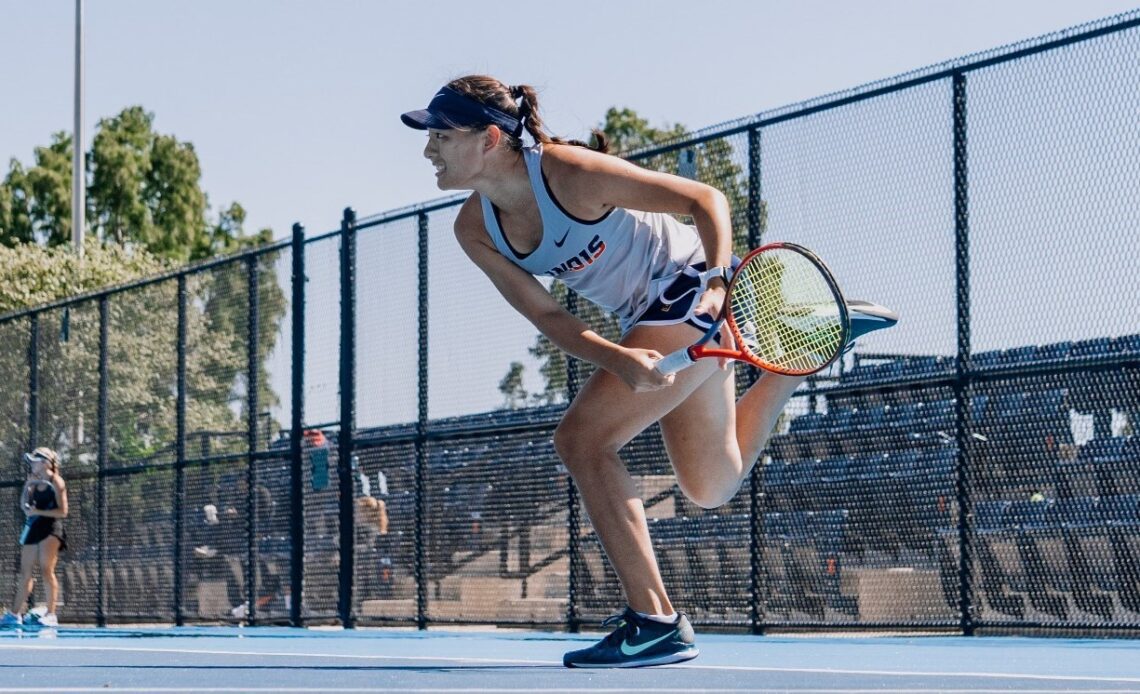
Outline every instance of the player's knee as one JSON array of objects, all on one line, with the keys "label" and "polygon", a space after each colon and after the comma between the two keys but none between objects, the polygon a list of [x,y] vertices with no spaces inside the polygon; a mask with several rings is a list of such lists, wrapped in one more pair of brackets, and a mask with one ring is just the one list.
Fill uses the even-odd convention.
[{"label": "player's knee", "polygon": [[721,480],[710,476],[693,479],[677,479],[682,491],[693,503],[705,509],[715,509],[729,502],[736,494],[740,486],[740,480]]},{"label": "player's knee", "polygon": [[575,449],[575,436],[568,429],[564,421],[558,425],[553,433],[552,440],[555,451],[559,458],[565,463],[573,456]]},{"label": "player's knee", "polygon": [[607,448],[603,440],[591,435],[589,431],[577,425],[571,420],[563,420],[556,428],[553,435],[553,443],[556,453],[572,474],[578,469],[600,459]]},{"label": "player's knee", "polygon": [[694,503],[705,509],[716,509],[728,503],[735,495],[739,487],[727,491],[721,490],[711,490],[693,499]]}]

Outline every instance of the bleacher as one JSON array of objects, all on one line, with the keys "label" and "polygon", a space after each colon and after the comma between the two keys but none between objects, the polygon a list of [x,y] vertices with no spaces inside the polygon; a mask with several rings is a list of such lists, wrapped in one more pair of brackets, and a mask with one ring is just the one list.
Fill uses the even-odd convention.
[{"label": "bleacher", "polygon": [[[959,542],[957,472],[960,445],[969,446],[965,485],[977,591],[983,616],[993,621],[1078,622],[1135,621],[1140,613],[1140,509],[1140,435],[1111,430],[1111,411],[1121,412],[1133,427],[1140,409],[1134,372],[1099,370],[1097,379],[1118,379],[1122,385],[1115,396],[1100,382],[1091,387],[1086,369],[1140,355],[1140,335],[985,351],[972,356],[970,369],[1002,376],[976,381],[969,392],[967,429],[958,432],[957,404],[950,380],[956,364],[948,357],[875,355],[834,378],[817,383],[806,403],[772,439],[764,466],[766,570],[772,590],[767,607],[790,622],[827,620],[829,610],[871,622],[860,604],[875,597],[856,589],[867,576],[935,574],[940,587],[925,605],[908,605],[895,614],[905,620],[921,607],[929,615],[951,617],[957,605]],[[1091,438],[1074,436],[1074,416],[1090,414],[1096,422]],[[829,567],[852,574],[853,580],[830,580]]]}]

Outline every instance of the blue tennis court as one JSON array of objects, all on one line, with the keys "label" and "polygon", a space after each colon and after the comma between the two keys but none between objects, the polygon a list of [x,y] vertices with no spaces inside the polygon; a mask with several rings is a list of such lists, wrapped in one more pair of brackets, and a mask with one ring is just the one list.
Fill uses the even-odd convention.
[{"label": "blue tennis court", "polygon": [[701,657],[684,665],[632,670],[570,670],[561,666],[561,654],[598,636],[544,632],[369,630],[335,630],[274,628],[194,627],[151,629],[61,629],[53,634],[21,635],[9,632],[0,638],[0,659],[4,692],[116,691],[175,692],[274,691],[278,692],[451,691],[787,691],[1067,691],[1100,692],[1140,691],[1140,641],[938,636],[872,637],[700,635]]}]

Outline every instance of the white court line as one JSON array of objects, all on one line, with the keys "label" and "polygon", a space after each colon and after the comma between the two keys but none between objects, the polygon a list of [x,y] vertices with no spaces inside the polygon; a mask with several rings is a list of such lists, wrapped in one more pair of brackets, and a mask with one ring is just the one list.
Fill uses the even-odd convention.
[{"label": "white court line", "polygon": [[[394,690],[390,686],[379,688],[254,688],[172,688],[138,687],[0,688],[0,693],[34,694],[96,692],[103,693],[108,691],[146,694],[155,693],[215,694],[238,692],[277,692],[293,694],[374,693],[382,692],[389,693]],[[399,691],[420,694],[452,694],[459,692],[474,694],[500,694],[504,692],[533,692],[533,685],[525,688],[508,689],[500,687],[492,689],[466,688],[400,688]],[[913,689],[845,689],[781,689],[776,691],[804,694],[913,694]],[[665,694],[721,694],[725,692],[745,692],[774,691],[751,687],[739,689],[664,689],[648,687],[638,687],[639,692],[657,692]],[[611,689],[595,688],[558,688],[557,691],[570,694],[629,694],[630,688]],[[1134,693],[1135,689],[1081,689],[1079,694],[1123,694]],[[983,694],[994,690],[976,689],[940,689],[940,694]],[[1059,694],[1057,689],[1036,689],[1000,690],[1020,694]]]},{"label": "white court line", "polygon": [[109,651],[151,653],[169,653],[242,656],[260,656],[290,658],[321,658],[357,660],[408,660],[419,661],[464,662],[490,664],[500,663],[534,665],[555,665],[562,666],[562,661],[552,661],[514,659],[429,656],[402,656],[367,654],[351,654],[251,651],[215,650],[176,648],[160,648],[105,646],[89,646],[22,644],[0,644],[0,649],[52,650]]},{"label": "white court line", "polygon": [[[26,644],[0,644],[0,649],[21,650],[48,650],[107,651],[153,653],[178,653],[187,654],[295,658],[320,658],[356,660],[402,661],[406,660],[489,664],[562,665],[562,661],[433,656],[408,656],[365,654],[345,654],[257,651],[240,651],[175,648],[152,648],[128,646],[86,646]],[[1036,673],[1019,673],[869,670],[718,665],[677,664],[668,667],[676,669],[753,672],[885,676],[935,678],[983,678],[1009,680],[1018,679],[1054,682],[1094,682],[1140,684],[1140,677],[1117,677],[1066,675],[1048,675]],[[170,690],[175,691],[208,691],[204,690]]]},{"label": "white court line", "polygon": [[[669,667],[680,669],[692,669],[761,672],[781,672],[805,674],[827,674],[930,677],[954,677],[1008,679],[1025,679],[1029,680],[1122,683],[1140,683],[1140,677],[1116,677],[1065,675],[1056,675],[986,672],[970,672],[907,671],[885,670],[857,670],[826,668],[798,668],[718,665],[677,664]],[[940,688],[939,691],[947,691]]]}]

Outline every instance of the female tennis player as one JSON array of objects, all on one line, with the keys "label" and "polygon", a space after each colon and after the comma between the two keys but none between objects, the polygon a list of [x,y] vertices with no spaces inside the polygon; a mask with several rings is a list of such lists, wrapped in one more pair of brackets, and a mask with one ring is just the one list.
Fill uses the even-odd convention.
[{"label": "female tennis player", "polygon": [[[19,541],[21,545],[20,571],[12,610],[0,618],[0,625],[9,627],[22,625],[52,627],[58,626],[56,611],[59,589],[55,571],[59,552],[66,547],[63,520],[68,514],[67,487],[60,475],[58,454],[50,448],[40,447],[22,457],[29,467],[28,477],[21,496],[21,506],[26,519]],[[48,588],[47,612],[40,618],[31,613],[25,615],[27,600],[34,586],[33,571],[38,563],[42,577]]]},{"label": "female tennis player", "polygon": [[[675,374],[664,374],[654,367],[661,357],[696,341],[719,313],[733,264],[729,205],[725,196],[710,186],[681,177],[645,170],[608,153],[599,132],[597,147],[551,137],[541,120],[535,90],[527,85],[510,87],[489,76],[456,78],[436,93],[426,109],[402,114],[404,124],[428,133],[424,156],[433,164],[439,189],[475,191],[460,208],[454,229],[460,245],[509,303],[564,352],[599,366],[582,388],[554,433],[555,449],[576,482],[589,517],[622,585],[629,606],[611,620],[618,628],[594,646],[564,655],[564,664],[573,667],[630,667],[678,662],[697,656],[692,626],[670,603],[655,559],[641,498],[618,450],[657,421],[681,490],[700,507],[714,508],[731,500],[761,453],[783,407],[803,378],[766,373],[738,400],[735,396],[734,371],[722,360],[705,359]],[[603,338],[553,298],[535,276],[550,275],[618,317],[623,334],[617,343]],[[897,315],[867,302],[850,302],[851,338],[896,323]],[[691,216],[694,226],[679,223],[673,214]],[[524,147],[524,132],[534,143]]]}]

